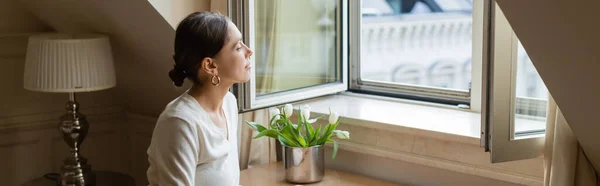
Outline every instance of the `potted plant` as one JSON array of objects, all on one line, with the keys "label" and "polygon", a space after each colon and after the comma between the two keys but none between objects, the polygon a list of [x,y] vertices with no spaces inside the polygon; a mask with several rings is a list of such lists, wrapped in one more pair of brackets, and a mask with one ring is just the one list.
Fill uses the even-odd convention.
[{"label": "potted plant", "polygon": [[330,137],[334,136],[341,139],[349,139],[349,131],[335,130],[340,121],[338,113],[330,111],[328,125],[323,125],[313,126],[316,121],[321,117],[310,119],[310,106],[306,105],[298,109],[297,120],[297,125],[290,120],[293,114],[293,105],[287,104],[280,109],[274,108],[270,110],[270,118],[269,123],[266,127],[255,122],[245,121],[251,128],[259,132],[253,139],[264,137],[270,137],[279,141],[283,148],[283,165],[285,169],[286,181],[294,183],[312,183],[321,181],[324,175],[324,143],[333,143],[332,159],[335,158],[337,151],[337,143]]}]

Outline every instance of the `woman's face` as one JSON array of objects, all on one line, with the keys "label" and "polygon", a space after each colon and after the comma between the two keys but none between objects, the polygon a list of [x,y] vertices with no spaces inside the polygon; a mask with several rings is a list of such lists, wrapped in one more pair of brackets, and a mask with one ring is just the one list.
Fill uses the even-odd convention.
[{"label": "woman's face", "polygon": [[251,69],[249,57],[253,54],[253,51],[244,44],[242,40],[242,35],[236,26],[236,25],[229,21],[228,32],[228,40],[220,51],[214,59],[217,65],[217,71],[222,83],[224,82],[231,83],[231,84],[236,83],[247,82],[250,77],[250,69]]}]

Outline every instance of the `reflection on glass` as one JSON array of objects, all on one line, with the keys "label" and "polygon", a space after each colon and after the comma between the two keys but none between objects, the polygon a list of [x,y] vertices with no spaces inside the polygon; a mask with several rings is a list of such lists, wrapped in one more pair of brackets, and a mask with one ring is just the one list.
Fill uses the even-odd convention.
[{"label": "reflection on glass", "polygon": [[370,0],[362,2],[361,49],[361,80],[375,81],[451,89],[468,91],[471,78],[472,36],[472,1],[468,0]]},{"label": "reflection on glass", "polygon": [[339,38],[338,30],[339,6],[336,0],[284,0],[255,0],[255,45],[254,52],[257,95],[262,95],[301,88],[328,83],[341,81],[338,56],[338,47],[336,43]]},{"label": "reflection on glass", "polygon": [[517,65],[516,76],[517,76],[516,83],[515,117],[515,137],[521,137],[534,134],[543,134],[546,126],[546,116],[548,97],[548,91],[546,87],[534,66],[520,42],[518,45]]}]

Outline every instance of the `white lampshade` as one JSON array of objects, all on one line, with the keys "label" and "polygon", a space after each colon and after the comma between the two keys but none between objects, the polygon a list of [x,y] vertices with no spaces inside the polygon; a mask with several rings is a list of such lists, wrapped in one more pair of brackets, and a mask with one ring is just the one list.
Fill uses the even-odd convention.
[{"label": "white lampshade", "polygon": [[27,49],[24,76],[24,88],[28,90],[46,92],[84,92],[101,90],[110,88],[116,86],[116,80],[113,59],[109,40],[107,36],[95,34],[73,34],[53,33],[30,36]]}]

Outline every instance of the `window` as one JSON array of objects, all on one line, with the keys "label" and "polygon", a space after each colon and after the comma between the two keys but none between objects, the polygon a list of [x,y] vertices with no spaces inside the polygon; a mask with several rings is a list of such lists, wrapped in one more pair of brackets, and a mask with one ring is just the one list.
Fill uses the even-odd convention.
[{"label": "window", "polygon": [[516,70],[515,95],[516,99],[514,105],[515,120],[514,123],[514,138],[526,138],[538,135],[542,135],[545,133],[547,104],[548,100],[548,91],[532,63],[521,43],[517,41],[518,47],[516,51]]},{"label": "window", "polygon": [[358,92],[458,104],[470,104],[470,111],[482,112],[482,146],[491,152],[492,163],[535,157],[541,153],[545,128],[547,101],[547,90],[527,55],[494,0],[310,0],[295,1],[265,0],[230,0],[228,6],[229,13],[244,35],[244,42],[256,51],[250,62],[254,66],[250,82],[234,86],[232,90],[238,98],[241,112],[258,109],[349,90]]},{"label": "window", "polygon": [[251,60],[253,73],[250,82],[234,87],[234,91],[238,93],[238,99],[242,105],[241,112],[249,111],[274,105],[291,102],[347,90],[346,70],[347,58],[345,35],[347,31],[343,28],[344,12],[342,1],[336,0],[289,1],[271,0],[251,0],[243,1],[239,0],[229,4],[234,15],[230,15],[241,29],[244,34],[245,41],[255,52]]},{"label": "window", "polygon": [[337,0],[284,1],[270,0],[229,0],[229,14],[244,34],[246,44],[255,50],[255,54],[252,58],[253,72],[250,82],[235,86],[233,90],[238,97],[241,112],[348,90],[433,101],[468,104],[479,97],[473,95],[479,93],[471,91],[473,74],[480,73],[475,67],[482,62],[478,59],[473,59],[474,51],[472,4],[470,0],[421,0],[417,1],[399,0],[375,0],[369,1],[353,0],[347,1]]},{"label": "window", "polygon": [[361,54],[352,61],[352,79],[351,90],[362,91],[405,97],[454,103],[470,103],[470,93],[472,74],[473,42],[481,39],[474,40],[473,33],[473,9],[472,2],[467,0],[363,0],[360,8],[362,12],[361,16],[354,19],[351,23],[359,23],[359,36],[353,37],[357,46],[353,52]]},{"label": "window", "polygon": [[493,32],[491,45],[493,49],[489,66],[489,80],[487,85],[489,89],[486,101],[487,105],[483,115],[485,127],[483,128],[484,136],[484,144],[490,152],[492,163],[509,161],[536,157],[542,154],[546,121],[547,99],[547,90],[529,58],[498,5],[492,2],[491,12],[493,23]]}]

